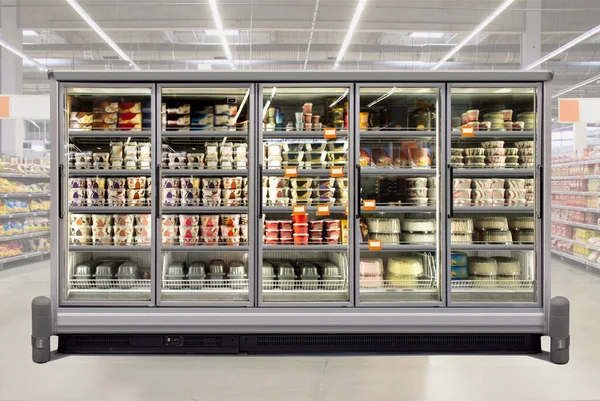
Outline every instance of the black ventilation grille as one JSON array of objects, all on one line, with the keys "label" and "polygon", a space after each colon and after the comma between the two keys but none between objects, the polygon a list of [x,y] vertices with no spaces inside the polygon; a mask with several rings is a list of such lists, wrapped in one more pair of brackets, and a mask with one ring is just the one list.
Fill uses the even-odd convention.
[{"label": "black ventilation grille", "polygon": [[382,354],[389,353],[403,354],[414,353],[519,353],[531,354],[541,352],[541,336],[537,334],[466,334],[367,334],[361,335],[329,334],[304,334],[300,335],[276,334],[223,335],[183,334],[64,334],[59,336],[59,352],[68,354],[81,353],[87,354],[100,353],[124,353],[133,354],[164,353],[171,354],[186,353],[190,354],[239,353],[274,354],[278,353],[295,354],[376,353]]},{"label": "black ventilation grille", "polygon": [[261,335],[242,337],[241,344],[248,346],[248,352],[288,352],[295,353],[316,351],[328,353],[343,352],[393,352],[400,353],[423,352],[446,352],[450,353],[471,352],[517,352],[534,353],[541,352],[540,335],[530,334],[397,334],[393,335]]}]

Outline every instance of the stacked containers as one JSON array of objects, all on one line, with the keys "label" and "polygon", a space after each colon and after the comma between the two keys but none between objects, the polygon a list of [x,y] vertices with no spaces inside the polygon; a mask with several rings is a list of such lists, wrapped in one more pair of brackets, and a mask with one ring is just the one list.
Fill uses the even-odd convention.
[{"label": "stacked containers", "polygon": [[215,142],[206,142],[205,145],[205,165],[207,169],[218,169],[219,165],[219,144]]},{"label": "stacked containers", "polygon": [[176,215],[168,215],[166,214],[162,216],[161,230],[162,236],[162,244],[165,246],[173,246],[178,244],[178,240],[179,228],[178,230],[179,217]]},{"label": "stacked containers", "polygon": [[142,129],[142,106],[141,102],[137,102],[119,102],[118,105],[119,114],[118,125],[119,130],[128,131],[130,130],[139,131]]},{"label": "stacked containers", "polygon": [[287,206],[289,203],[289,178],[271,177],[263,177],[263,199],[265,199],[266,204],[273,206]]},{"label": "stacked containers", "polygon": [[148,142],[138,142],[138,169],[150,169],[151,163],[151,144]]},{"label": "stacked containers", "polygon": [[396,218],[367,218],[367,226],[369,234],[369,239],[376,240],[381,240],[382,243],[393,244],[398,244],[400,241],[400,235],[401,229],[400,220]]},{"label": "stacked containers", "polygon": [[123,169],[123,142],[120,141],[116,142],[110,142],[110,164],[112,169]]},{"label": "stacked containers", "polygon": [[94,245],[112,245],[113,240],[112,238],[113,234],[112,217],[111,215],[93,214],[92,217],[92,237]]},{"label": "stacked containers", "polygon": [[534,167],[535,147],[535,141],[521,141],[515,143],[518,149],[519,159],[520,166],[529,168]]},{"label": "stacked containers", "polygon": [[194,246],[198,245],[199,241],[199,226],[200,218],[196,215],[190,215],[181,214],[179,217],[179,245],[184,246]]},{"label": "stacked containers", "polygon": [[452,252],[451,257],[451,280],[459,280],[468,279],[469,274],[468,269],[467,254],[459,252]]},{"label": "stacked containers", "polygon": [[328,204],[333,205],[336,200],[335,195],[336,191],[335,187],[336,179],[334,178],[315,178],[313,181],[313,193],[312,191],[313,199],[319,204]]},{"label": "stacked containers", "polygon": [[432,192],[427,186],[428,182],[427,178],[419,177],[415,178],[407,178],[405,182],[406,182],[406,200],[409,205],[420,206],[427,206],[429,200],[428,195],[429,197],[430,191],[435,200],[437,198],[435,188],[434,187]]},{"label": "stacked containers", "polygon": [[233,151],[234,157],[234,169],[247,169],[248,165],[248,145],[245,143],[233,143],[234,153]]},{"label": "stacked containers", "polygon": [[471,244],[472,242],[474,229],[473,220],[472,218],[451,218],[451,244]]},{"label": "stacked containers", "polygon": [[293,231],[294,245],[308,245],[309,236],[308,219],[308,214],[296,214],[292,215],[293,227]]},{"label": "stacked containers", "polygon": [[162,202],[163,206],[178,206],[180,202],[180,179],[176,178],[162,178]]},{"label": "stacked containers", "polygon": [[69,227],[71,243],[77,245],[88,245],[91,243],[92,225],[92,219],[90,215],[80,214],[70,214],[69,218],[70,222],[70,226]]},{"label": "stacked containers", "polygon": [[235,116],[237,112],[237,105],[233,104],[215,104],[214,109],[214,127],[215,131],[222,131],[235,130]]},{"label": "stacked containers", "polygon": [[379,258],[361,258],[359,267],[360,273],[360,286],[363,288],[379,288],[383,287],[383,275],[384,271],[383,260]]},{"label": "stacked containers", "polygon": [[69,196],[70,202],[72,206],[84,206],[87,202],[87,182],[85,178],[69,178]]},{"label": "stacked containers", "polygon": [[101,130],[117,130],[118,115],[119,107],[118,102],[113,102],[105,100],[94,100],[93,105],[93,119],[92,123],[94,131]]},{"label": "stacked containers", "polygon": [[124,169],[136,169],[137,167],[138,160],[137,156],[138,152],[137,142],[126,142],[123,147],[124,155]]},{"label": "stacked containers", "polygon": [[107,179],[108,185],[108,191],[107,204],[110,206],[126,206],[126,195],[127,179],[119,177],[115,177]]},{"label": "stacked containers", "polygon": [[184,177],[180,179],[180,186],[181,206],[200,206],[200,178],[188,177]]},{"label": "stacked containers", "polygon": [[147,179],[143,175],[138,177],[128,177],[127,182],[127,206],[146,206],[146,193]]},{"label": "stacked containers", "polygon": [[[533,179],[506,179],[506,202],[507,206],[524,206],[528,203],[533,203]],[[527,186],[527,184],[532,184],[531,186]]]},{"label": "stacked containers", "polygon": [[490,179],[472,179],[473,186],[472,195],[473,200],[472,204],[475,206],[504,206],[505,190],[504,188],[505,180],[501,178],[492,178]]},{"label": "stacked containers", "polygon": [[102,177],[91,177],[86,179],[87,187],[87,206],[100,206],[104,205],[106,196],[106,179]]},{"label": "stacked containers", "polygon": [[294,224],[292,220],[265,220],[265,231],[264,233],[265,243],[269,245],[278,245],[276,244],[288,245],[292,244],[293,238],[293,224]]},{"label": "stacked containers", "polygon": [[134,239],[134,229],[135,215],[127,214],[113,214],[113,244],[117,246],[128,246],[133,245]]},{"label": "stacked containers", "polygon": [[247,215],[233,214],[222,214],[220,217],[220,231],[222,243],[229,246],[236,246],[242,242],[247,242],[247,230],[248,220]]},{"label": "stacked containers", "polygon": [[291,200],[292,204],[302,204],[311,205],[313,200],[312,196],[313,192],[313,188],[311,188],[314,179],[312,178],[300,177],[290,179],[290,181],[292,188],[290,191],[291,195]]},{"label": "stacked containers", "polygon": [[203,131],[210,130],[214,128],[214,106],[205,106],[204,108],[198,109],[192,111],[191,120],[191,131]]},{"label": "stacked containers", "polygon": [[185,131],[189,131],[191,124],[191,105],[183,103],[179,104],[170,104],[168,108],[166,103],[162,103],[162,127],[170,130]]},{"label": "stacked containers", "polygon": [[219,149],[219,153],[220,157],[219,162],[221,169],[225,170],[226,169],[234,169],[234,144],[230,142],[220,143]]},{"label": "stacked containers", "polygon": [[281,145],[276,143],[267,143],[264,147],[264,155],[266,159],[266,169],[281,169],[283,165],[282,150]]},{"label": "stacked containers", "polygon": [[151,214],[140,214],[135,216],[135,244],[141,246],[151,246]]}]

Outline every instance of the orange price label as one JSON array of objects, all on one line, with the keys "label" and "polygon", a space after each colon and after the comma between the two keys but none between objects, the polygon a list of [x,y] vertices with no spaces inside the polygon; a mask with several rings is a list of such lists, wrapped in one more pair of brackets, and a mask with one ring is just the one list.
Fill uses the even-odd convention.
[{"label": "orange price label", "polygon": [[382,241],[380,240],[369,240],[368,242],[368,246],[369,250],[381,250],[382,248]]},{"label": "orange price label", "polygon": [[347,217],[348,214],[348,209],[349,211],[348,206],[348,204],[346,204],[345,207],[345,214]]},{"label": "orange price label", "polygon": [[461,129],[461,135],[464,137],[473,137],[474,135],[474,128],[470,126],[462,126]]},{"label": "orange price label", "polygon": [[372,211],[376,210],[376,201],[374,200],[363,200],[363,206],[365,210],[368,210]]},{"label": "orange price label", "polygon": [[344,171],[343,167],[331,167],[330,172],[331,177],[336,178],[340,178],[344,177]]},{"label": "orange price label", "polygon": [[328,204],[319,204],[321,205],[317,205],[317,213],[315,213],[319,216],[329,216],[330,214],[330,205]]},{"label": "orange price label", "polygon": [[285,167],[284,169],[284,173],[285,177],[297,177],[298,175],[298,168],[296,167]]},{"label": "orange price label", "polygon": [[324,138],[327,139],[336,139],[337,135],[336,134],[336,128],[324,128]]},{"label": "orange price label", "polygon": [[292,213],[295,215],[302,215],[306,214],[306,206],[304,205],[293,205],[292,209]]}]

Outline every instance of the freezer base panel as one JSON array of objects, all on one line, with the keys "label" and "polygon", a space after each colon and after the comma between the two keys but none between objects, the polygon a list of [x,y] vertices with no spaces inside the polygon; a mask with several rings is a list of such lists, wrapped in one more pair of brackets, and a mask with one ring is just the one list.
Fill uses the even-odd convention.
[{"label": "freezer base panel", "polygon": [[349,308],[312,308],[308,307],[282,308],[175,308],[150,308],[70,307],[58,307],[54,328],[54,334],[99,333],[148,334],[181,333],[194,334],[305,334],[319,334],[428,333],[518,333],[547,334],[547,326],[543,308],[479,308],[473,307],[419,308],[415,307],[377,308],[373,307]]},{"label": "freezer base panel", "polygon": [[239,353],[260,354],[320,354],[365,353],[403,354],[414,353],[487,353],[510,354],[533,354],[541,352],[541,336],[537,334],[435,334],[428,333],[424,334],[249,334],[242,335],[162,334],[147,335],[133,334],[64,334],[59,336],[59,353],[70,354],[225,354]]}]

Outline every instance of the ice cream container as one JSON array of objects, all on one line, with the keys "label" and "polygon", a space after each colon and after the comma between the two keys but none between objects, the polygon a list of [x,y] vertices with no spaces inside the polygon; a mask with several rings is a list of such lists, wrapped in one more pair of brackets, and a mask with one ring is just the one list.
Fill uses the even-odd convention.
[{"label": "ice cream container", "polygon": [[289,220],[279,220],[279,228],[283,230],[292,230],[293,225],[293,221]]},{"label": "ice cream container", "polygon": [[237,214],[224,214],[220,215],[221,225],[230,226],[237,226],[241,223],[240,222],[241,215]]},{"label": "ice cream container", "polygon": [[69,197],[71,205],[76,206],[82,206],[86,204],[87,202],[87,190],[84,188],[70,188],[69,191]]},{"label": "ice cream container", "polygon": [[303,234],[307,234],[308,232],[308,223],[294,223],[293,225],[293,229],[294,233]]},{"label": "ice cream container", "polygon": [[163,188],[162,193],[163,205],[168,206],[174,206],[179,204],[180,200],[180,193],[178,188],[173,188],[167,189]]},{"label": "ice cream container", "polygon": [[87,205],[89,206],[93,206],[104,205],[105,203],[106,194],[106,190],[102,189],[88,189],[87,194]]},{"label": "ice cream container", "polygon": [[[128,189],[145,189],[146,187],[146,177],[142,176],[138,177],[128,177],[127,180],[127,185]],[[163,179],[163,183],[164,181],[166,179]]]},{"label": "ice cream container", "polygon": [[293,234],[294,240],[294,245],[308,245],[309,234],[295,234],[297,233]]},{"label": "ice cream container", "polygon": [[[218,215],[204,215],[200,216],[192,214],[179,214],[179,223],[180,227],[191,227],[198,226],[201,221],[203,226],[214,226],[218,225]],[[216,224],[209,224],[214,222],[216,219]]]},{"label": "ice cream container", "polygon": [[292,219],[293,223],[307,223],[308,221],[308,214],[294,214],[293,216],[292,214]]}]

